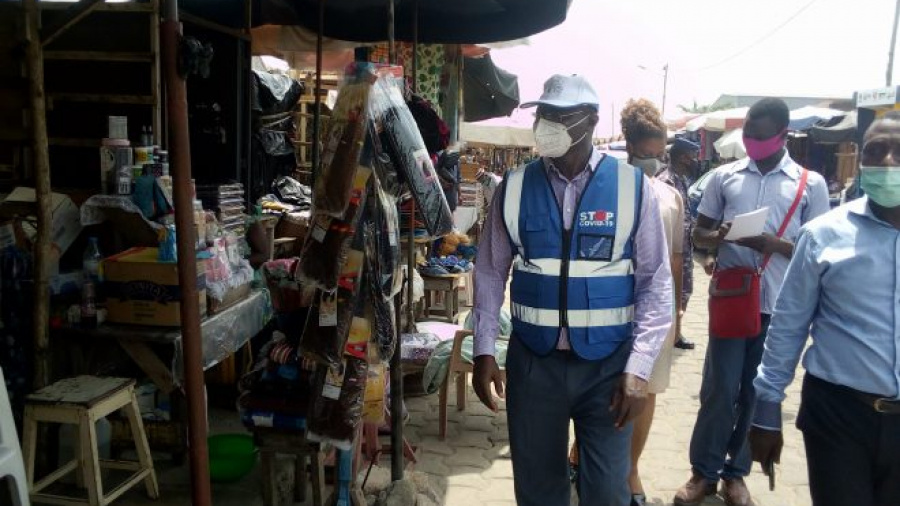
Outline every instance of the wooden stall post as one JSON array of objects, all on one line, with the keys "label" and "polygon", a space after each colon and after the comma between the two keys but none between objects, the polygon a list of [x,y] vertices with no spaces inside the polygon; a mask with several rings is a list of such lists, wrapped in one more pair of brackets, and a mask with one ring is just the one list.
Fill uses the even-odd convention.
[{"label": "wooden stall post", "polygon": [[192,497],[192,506],[211,506],[207,439],[207,426],[202,359],[202,340],[196,265],[196,240],[193,224],[193,211],[191,185],[191,167],[186,84],[184,77],[179,75],[178,63],[181,32],[178,9],[178,0],[168,0],[166,4],[165,19],[161,26],[163,73],[165,80],[169,123],[168,128],[173,180],[179,282],[182,291],[181,316],[184,380],[185,391],[188,403],[188,432]]},{"label": "wooden stall post", "polygon": [[321,100],[320,91],[322,87],[323,34],[324,28],[325,0],[319,0],[318,5],[318,25],[316,45],[316,71],[314,95],[314,112],[313,135],[311,149],[312,158],[311,183],[315,187],[315,181],[318,176],[321,169],[319,142],[321,134]]},{"label": "wooden stall post", "polygon": [[34,336],[34,389],[42,388],[50,383],[49,326],[49,288],[52,221],[50,172],[46,118],[46,101],[44,85],[44,68],[40,32],[40,10],[37,0],[24,0],[25,26],[27,40],[26,58],[29,75],[29,96],[31,104],[31,122],[37,216],[37,232],[34,247],[34,312],[33,316]]}]

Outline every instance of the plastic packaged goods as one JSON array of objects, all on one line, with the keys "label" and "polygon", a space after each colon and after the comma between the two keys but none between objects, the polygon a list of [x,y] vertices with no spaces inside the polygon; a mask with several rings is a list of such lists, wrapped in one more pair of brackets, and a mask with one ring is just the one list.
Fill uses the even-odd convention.
[{"label": "plastic packaged goods", "polygon": [[352,357],[345,357],[337,368],[318,366],[312,390],[313,396],[309,411],[307,438],[311,441],[330,443],[340,450],[351,451],[355,434],[363,415],[364,397],[368,372],[368,364],[366,360]]},{"label": "plastic packaged goods", "polygon": [[342,267],[345,262],[361,212],[365,204],[366,189],[372,170],[366,167],[360,167],[355,174],[351,195],[350,204],[345,213],[343,219],[338,219],[322,214],[315,214],[308,234],[302,250],[299,272],[304,281],[326,291],[334,291],[337,287]]},{"label": "plastic packaged goods", "polygon": [[384,423],[385,419],[385,405],[386,391],[385,384],[387,380],[387,367],[382,363],[373,364],[369,363],[368,376],[364,396],[364,406],[363,419],[365,423],[380,424]]},{"label": "plastic packaged goods", "polygon": [[345,346],[354,314],[359,303],[358,295],[361,287],[361,279],[365,260],[363,251],[351,250],[342,271],[341,280],[336,290],[332,292],[319,291],[311,309],[300,343],[300,348],[303,356],[330,367],[336,367],[340,362],[345,350]]},{"label": "plastic packaged goods", "polygon": [[370,131],[377,134],[380,140],[377,144],[389,158],[391,163],[401,177],[408,185],[413,196],[425,227],[430,235],[438,238],[453,230],[452,216],[439,180],[414,118],[404,100],[401,90],[391,78],[381,77],[375,82],[369,101],[369,116],[376,126]]},{"label": "plastic packaged goods", "polygon": [[252,70],[251,77],[251,107],[254,112],[263,115],[272,115],[292,111],[303,92],[303,85],[288,76],[269,73],[264,71]]},{"label": "plastic packaged goods", "polygon": [[344,85],[340,90],[334,110],[327,124],[322,141],[323,146],[321,174],[316,178],[314,196],[313,200],[315,212],[337,218],[343,217],[351,198],[354,176],[359,166],[359,160],[367,127],[367,107],[371,86],[369,80],[354,80]]},{"label": "plastic packaged goods", "polygon": [[389,361],[394,354],[396,339],[396,333],[394,315],[393,294],[388,295],[384,293],[380,270],[381,266],[380,251],[376,244],[380,238],[377,233],[374,224],[369,223],[364,231],[366,242],[366,254],[367,268],[365,278],[371,295],[373,334],[373,339],[377,346],[378,354],[382,360]]},{"label": "plastic packaged goods", "polygon": [[370,186],[369,201],[369,210],[373,226],[374,242],[370,245],[367,240],[366,249],[368,253],[370,247],[374,247],[374,253],[378,260],[373,267],[377,273],[377,280],[381,287],[381,292],[384,297],[393,297],[402,289],[402,277],[400,267],[403,261],[400,245],[400,233],[399,216],[397,208],[397,199],[384,190],[380,178],[374,177],[373,182]]},{"label": "plastic packaged goods", "polygon": [[272,190],[275,197],[282,202],[305,208],[308,208],[311,203],[311,188],[288,176],[281,176],[272,183]]}]

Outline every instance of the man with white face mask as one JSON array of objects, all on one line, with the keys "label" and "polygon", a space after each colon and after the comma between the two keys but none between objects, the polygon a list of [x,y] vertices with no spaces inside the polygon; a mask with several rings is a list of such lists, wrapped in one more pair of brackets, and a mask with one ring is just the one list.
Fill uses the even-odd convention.
[{"label": "man with white face mask", "polygon": [[766,470],[779,461],[783,442],[781,434],[781,405],[809,336],[813,340],[802,362],[806,370],[797,427],[803,432],[813,506],[892,506],[900,504],[900,317],[900,170],[900,113],[890,113],[883,119],[876,121],[866,134],[861,154],[861,185],[868,195],[827,213],[803,228],[775,307],[756,384],[757,401],[750,441],[754,460],[763,463]]},{"label": "man with white face mask", "polygon": [[518,505],[568,506],[570,499],[568,459],[569,422],[574,421],[580,460],[578,484],[582,506],[628,506],[632,497],[627,483],[632,422],[644,409],[651,372],[672,321],[672,278],[656,194],[640,170],[600,153],[592,147],[592,133],[598,121],[598,96],[581,76],[555,76],[547,81],[541,99],[522,107],[537,107],[534,136],[542,157],[508,173],[493,202],[479,249],[475,282],[475,357],[473,385],[481,401],[494,412],[498,410],[490,385],[503,397],[505,384],[494,357],[499,315],[512,267],[511,298],[513,333],[506,363],[510,441]]}]

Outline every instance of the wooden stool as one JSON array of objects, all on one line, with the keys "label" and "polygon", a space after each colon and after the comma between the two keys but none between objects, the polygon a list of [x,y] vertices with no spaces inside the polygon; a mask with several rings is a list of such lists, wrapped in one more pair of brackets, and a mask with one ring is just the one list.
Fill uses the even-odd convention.
[{"label": "wooden stool", "polygon": [[258,428],[253,430],[254,438],[259,449],[261,458],[262,493],[264,506],[278,506],[281,498],[278,491],[275,460],[278,454],[287,454],[296,456],[295,467],[294,500],[303,503],[306,499],[306,490],[308,481],[307,470],[308,462],[311,467],[309,474],[312,482],[313,500],[313,506],[323,506],[325,501],[325,454],[320,444],[307,441],[302,432],[288,431],[283,431],[275,429]]},{"label": "wooden stool", "polygon": [[[457,324],[459,315],[459,292],[458,290],[461,285],[462,274],[450,274],[452,275],[434,277],[430,276],[423,276],[425,301],[424,314],[425,318],[430,318],[433,310],[443,309],[443,316],[450,323]],[[441,293],[443,297],[442,307],[437,307],[434,303],[434,293]]]},{"label": "wooden stool", "polygon": [[[159,489],[147,440],[134,391],[135,380],[131,379],[80,376],[60,381],[28,396],[25,411],[23,445],[27,479],[32,502],[64,505],[87,504],[91,506],[106,506],[143,480],[148,495],[154,499],[159,498]],[[37,429],[40,422],[78,425],[80,435],[76,444],[77,457],[38,482],[34,483],[34,471],[37,446]],[[139,462],[99,460],[96,421],[122,409],[129,419]],[[83,478],[88,495],[87,499],[41,493],[49,486],[74,471]],[[134,471],[133,475],[108,494],[104,494],[101,478],[101,468]]]}]

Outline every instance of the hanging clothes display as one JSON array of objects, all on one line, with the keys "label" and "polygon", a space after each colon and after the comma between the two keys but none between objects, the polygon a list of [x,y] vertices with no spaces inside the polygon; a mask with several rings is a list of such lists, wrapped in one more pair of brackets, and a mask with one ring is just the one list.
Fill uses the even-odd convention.
[{"label": "hanging clothes display", "polygon": [[452,216],[425,143],[395,77],[385,72],[376,78],[375,66],[358,63],[352,70],[352,84],[346,85],[338,95],[337,120],[326,127],[326,153],[332,149],[332,157],[325,156],[313,198],[313,217],[311,229],[304,244],[297,277],[318,288],[299,343],[299,354],[316,363],[308,414],[308,439],[330,443],[343,450],[350,450],[363,413],[364,397],[370,359],[376,367],[390,359],[396,348],[397,336],[393,298],[402,288],[402,265],[397,194],[402,183],[407,185],[418,218],[429,235],[437,238],[452,231]]},{"label": "hanging clothes display", "polygon": [[[443,115],[440,107],[442,103],[441,88],[441,79],[443,68],[447,59],[444,44],[418,44],[418,57],[416,77],[416,90],[418,95],[437,106],[439,115]],[[397,54],[397,64],[404,68],[404,76],[408,83],[412,83],[413,73],[413,47],[411,43],[398,42],[396,46]],[[381,44],[373,47],[370,53],[370,62],[384,64],[390,63],[388,44]]]}]

